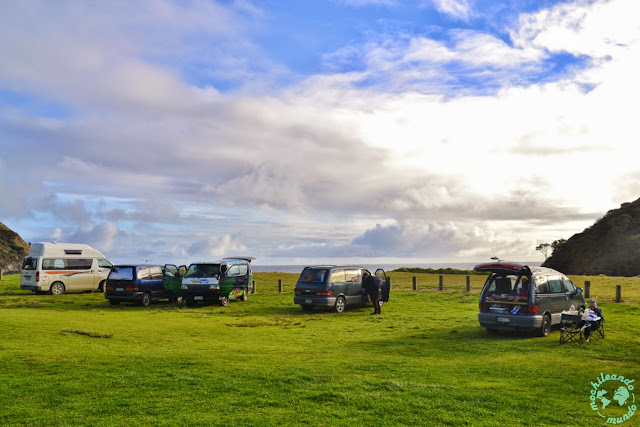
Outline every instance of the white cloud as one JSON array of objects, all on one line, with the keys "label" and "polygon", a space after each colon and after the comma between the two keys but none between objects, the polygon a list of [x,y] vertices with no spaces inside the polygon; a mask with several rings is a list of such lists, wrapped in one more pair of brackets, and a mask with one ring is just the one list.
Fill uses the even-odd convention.
[{"label": "white cloud", "polygon": [[[490,33],[451,29],[440,41],[420,35],[382,36],[364,46],[350,46],[332,56],[343,61],[355,53],[365,59],[365,68],[357,72],[313,75],[288,87],[224,93],[187,80],[181,67],[201,67],[217,75],[225,74],[237,58],[231,53],[217,62],[209,57],[202,63],[190,62],[207,47],[239,35],[239,75],[251,75],[257,68],[245,67],[243,54],[257,49],[243,30],[262,12],[250,7],[247,12],[198,1],[194,10],[165,1],[142,7],[143,21],[137,30],[128,30],[130,6],[102,6],[105,19],[72,2],[55,9],[58,20],[37,27],[24,9],[18,16],[24,27],[1,18],[0,45],[6,55],[0,66],[0,86],[72,105],[69,114],[47,120],[16,107],[0,118],[0,142],[3,152],[0,167],[1,215],[54,221],[56,232],[25,225],[37,237],[88,241],[120,260],[143,258],[161,262],[188,262],[191,257],[216,258],[233,253],[275,257],[385,256],[534,258],[535,243],[570,237],[608,210],[640,193],[635,152],[639,131],[634,109],[622,106],[640,95],[637,76],[640,29],[630,18],[635,4],[622,1],[563,3],[552,10],[524,16],[512,33],[513,45]],[[521,83],[519,73],[540,72],[552,54],[562,52],[593,57],[553,80]],[[468,20],[472,2],[437,2],[442,11]],[[460,78],[487,80],[495,90],[461,87]],[[202,33],[205,40],[185,45],[184,62],[174,62],[184,41]],[[49,37],[59,49],[44,49],[42,37]],[[259,69],[270,68],[258,54]],[[238,26],[221,22],[225,16]],[[42,11],[54,13],[45,3]]]},{"label": "white cloud", "polygon": [[466,20],[470,18],[473,14],[473,0],[431,0],[438,11],[442,13],[446,14],[459,19]]}]

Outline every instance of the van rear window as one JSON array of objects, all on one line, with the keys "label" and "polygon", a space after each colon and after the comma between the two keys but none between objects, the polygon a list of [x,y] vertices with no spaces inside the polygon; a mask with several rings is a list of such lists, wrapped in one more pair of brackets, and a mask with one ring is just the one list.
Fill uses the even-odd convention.
[{"label": "van rear window", "polygon": [[109,272],[108,280],[133,280],[133,267],[113,267],[110,273]]},{"label": "van rear window", "polygon": [[24,259],[24,260],[22,268],[24,270],[36,270],[37,268],[37,258],[28,257]]},{"label": "van rear window", "polygon": [[306,268],[302,272],[300,280],[304,282],[316,282],[320,283],[324,282],[324,278],[328,270],[324,269]]}]

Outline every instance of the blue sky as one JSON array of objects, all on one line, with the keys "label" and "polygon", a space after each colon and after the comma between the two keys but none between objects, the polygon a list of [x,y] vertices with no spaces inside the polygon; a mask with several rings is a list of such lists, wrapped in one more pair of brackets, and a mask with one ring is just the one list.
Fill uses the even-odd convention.
[{"label": "blue sky", "polygon": [[495,256],[522,261],[542,261],[534,246],[578,233],[611,209],[640,196],[640,172],[635,161],[640,130],[634,113],[639,91],[640,28],[635,19],[640,6],[635,0],[583,1],[475,1],[471,0],[181,1],[29,1],[0,3],[0,170],[0,220],[28,241],[89,242],[117,263],[144,260],[181,263],[241,254],[257,257],[262,264],[310,264],[318,262],[476,262]]}]

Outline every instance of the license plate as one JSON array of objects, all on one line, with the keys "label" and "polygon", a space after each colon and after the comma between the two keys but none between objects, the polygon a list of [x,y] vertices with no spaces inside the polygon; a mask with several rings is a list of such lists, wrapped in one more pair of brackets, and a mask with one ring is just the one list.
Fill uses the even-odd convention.
[{"label": "license plate", "polygon": [[125,291],[124,290],[124,288],[117,288],[114,290],[121,292]]},{"label": "license plate", "polygon": [[203,300],[203,296],[194,296],[194,300],[197,301],[201,301]]},{"label": "license plate", "polygon": [[510,323],[510,318],[504,317],[497,317],[496,320],[499,323]]},{"label": "license plate", "polygon": [[23,277],[27,280],[30,280],[31,278],[31,276],[25,276]]},{"label": "license plate", "polygon": [[312,299],[305,299],[305,304],[311,304],[313,302]]}]

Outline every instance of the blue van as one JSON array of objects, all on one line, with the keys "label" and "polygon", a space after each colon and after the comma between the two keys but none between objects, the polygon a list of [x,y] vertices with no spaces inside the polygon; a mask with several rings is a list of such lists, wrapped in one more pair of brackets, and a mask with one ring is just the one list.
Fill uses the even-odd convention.
[{"label": "blue van", "polygon": [[148,306],[153,301],[161,299],[171,299],[172,295],[163,285],[163,270],[161,265],[119,265],[113,267],[107,278],[105,286],[105,296],[112,305],[117,305],[124,301],[138,302],[143,306]]}]

